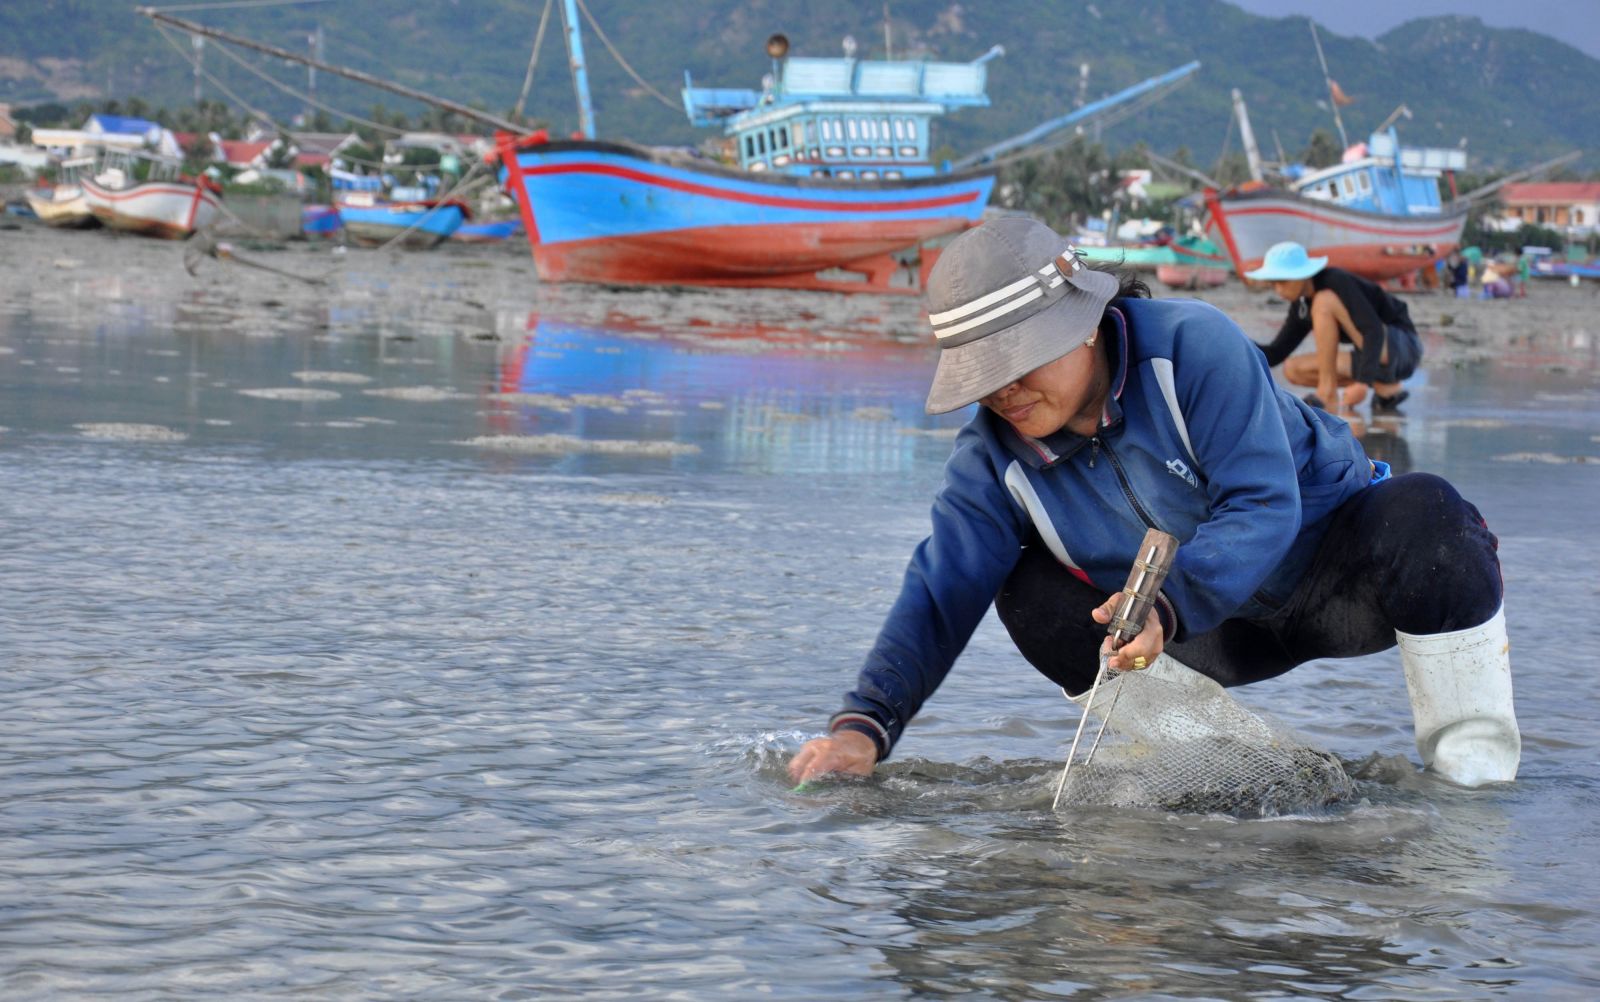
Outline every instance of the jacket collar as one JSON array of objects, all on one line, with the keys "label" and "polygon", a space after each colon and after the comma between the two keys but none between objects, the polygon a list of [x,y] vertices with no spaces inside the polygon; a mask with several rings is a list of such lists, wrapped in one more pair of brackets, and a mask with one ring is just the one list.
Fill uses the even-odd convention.
[{"label": "jacket collar", "polygon": [[[1007,447],[1023,461],[1037,469],[1047,469],[1067,459],[1089,443],[1090,439],[1063,428],[1053,434],[1037,439],[1018,433],[1012,425],[996,415],[991,417],[1000,427],[1000,434]],[[1114,336],[1105,344],[1111,368],[1112,388],[1100,421],[1102,431],[1121,427],[1123,413],[1120,401],[1127,379],[1129,350],[1126,318],[1121,309],[1113,305],[1107,311],[1114,329]]]}]

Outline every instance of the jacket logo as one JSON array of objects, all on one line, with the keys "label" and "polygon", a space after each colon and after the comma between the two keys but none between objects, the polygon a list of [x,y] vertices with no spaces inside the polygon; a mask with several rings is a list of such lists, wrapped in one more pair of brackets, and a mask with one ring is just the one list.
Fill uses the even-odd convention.
[{"label": "jacket logo", "polygon": [[1183,480],[1192,488],[1198,488],[1198,482],[1195,475],[1181,459],[1175,458],[1170,460],[1165,464],[1168,471]]}]

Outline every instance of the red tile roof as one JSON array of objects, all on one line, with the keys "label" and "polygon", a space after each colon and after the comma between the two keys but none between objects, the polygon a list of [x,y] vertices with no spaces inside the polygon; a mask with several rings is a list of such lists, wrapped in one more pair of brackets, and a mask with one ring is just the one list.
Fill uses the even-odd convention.
[{"label": "red tile roof", "polygon": [[222,140],[221,144],[226,162],[231,165],[241,166],[249,164],[259,156],[267,149],[272,146],[275,140],[270,140],[255,142],[250,142],[235,140]]},{"label": "red tile roof", "polygon": [[1541,182],[1539,183],[1507,184],[1502,191],[1502,200],[1507,204],[1531,204],[1600,202],[1600,182]]}]

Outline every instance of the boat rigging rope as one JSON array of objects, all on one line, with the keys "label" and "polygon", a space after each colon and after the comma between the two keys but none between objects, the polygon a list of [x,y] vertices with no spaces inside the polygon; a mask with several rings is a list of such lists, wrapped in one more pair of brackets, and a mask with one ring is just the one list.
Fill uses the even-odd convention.
[{"label": "boat rigging rope", "polygon": [[284,132],[289,132],[287,128],[273,117],[265,112],[255,108],[225,85],[213,74],[201,66],[198,57],[186,51],[172,36],[169,29],[157,22],[156,27],[165,41],[175,49],[184,59],[193,63],[197,72],[251,115],[271,123]]},{"label": "boat rigging rope", "polygon": [[229,9],[276,6],[300,5],[308,3],[329,2],[331,0],[222,0],[222,2],[200,3],[166,6],[159,8],[162,13],[171,13]]},{"label": "boat rigging rope", "polygon": [[[342,117],[347,121],[358,123],[398,136],[404,134],[405,130],[364,118],[341,110],[318,100],[276,79],[224,46],[218,46],[219,51],[251,73],[262,79],[269,84],[319,109]],[[292,130],[284,129],[290,136],[294,134]]]},{"label": "boat rigging rope", "polygon": [[540,19],[521,91],[510,117],[514,120],[521,120],[526,100],[530,91],[544,36],[553,4],[553,0],[546,0]]},{"label": "boat rigging rope", "polygon": [[601,41],[613,57],[632,79],[664,105],[675,110],[680,110],[680,105],[666,97],[637,73],[612,44],[599,25],[583,0],[576,0],[577,5]]}]

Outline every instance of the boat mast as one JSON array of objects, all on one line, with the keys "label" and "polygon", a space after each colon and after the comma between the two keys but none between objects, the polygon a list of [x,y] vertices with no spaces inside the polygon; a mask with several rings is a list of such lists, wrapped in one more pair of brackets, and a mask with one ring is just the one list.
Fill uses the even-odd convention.
[{"label": "boat mast", "polygon": [[576,0],[563,0],[563,17],[565,24],[570,66],[577,99],[581,133],[585,139],[595,139],[594,115],[589,90],[577,9]]},{"label": "boat mast", "polygon": [[1233,107],[1239,124],[1242,144],[1246,155],[1250,176],[1253,181],[1260,182],[1264,180],[1260,154],[1249,119],[1247,110],[1240,89],[1232,88]]},{"label": "boat mast", "polygon": [[177,18],[150,7],[137,7],[136,12],[160,23],[164,23],[195,36],[204,36],[319,69],[446,110],[473,121],[477,121],[508,132],[521,133],[523,128],[510,120],[355,70],[311,58],[277,47],[253,41],[193,22]]},{"label": "boat mast", "polygon": [[1339,109],[1339,102],[1337,98],[1334,83],[1330,75],[1321,45],[1316,26],[1315,21],[1309,21],[1314,42],[1324,77],[1329,96],[1329,102],[1339,132],[1341,143],[1341,149],[1349,149],[1349,142]]}]

